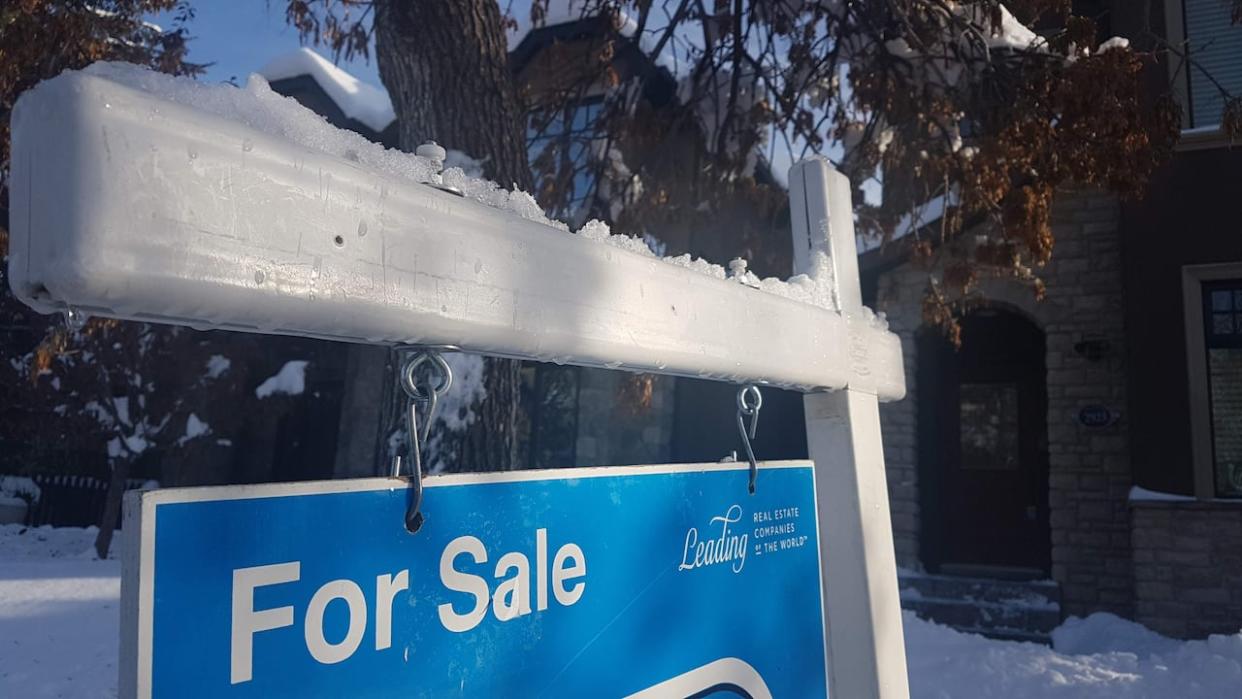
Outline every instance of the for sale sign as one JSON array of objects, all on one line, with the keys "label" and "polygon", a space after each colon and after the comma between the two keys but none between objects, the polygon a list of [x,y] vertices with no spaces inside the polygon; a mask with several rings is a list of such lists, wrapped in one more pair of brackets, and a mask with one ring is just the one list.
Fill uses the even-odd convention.
[{"label": "for sale sign", "polygon": [[804,463],[762,464],[757,493],[748,495],[746,466],[733,464],[633,467],[427,477],[422,508],[426,524],[414,535],[403,527],[410,491],[404,480],[384,479],[160,490],[135,493],[127,503],[121,688],[140,697],[411,696],[675,696],[824,697],[826,686],[816,514],[811,465]]}]

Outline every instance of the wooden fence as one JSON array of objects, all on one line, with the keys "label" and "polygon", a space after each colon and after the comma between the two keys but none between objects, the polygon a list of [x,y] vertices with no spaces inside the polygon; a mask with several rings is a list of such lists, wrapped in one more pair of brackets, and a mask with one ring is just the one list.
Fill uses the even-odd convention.
[{"label": "wooden fence", "polygon": [[[82,527],[99,524],[104,507],[109,484],[107,480],[82,475],[40,474],[30,477],[40,489],[41,495],[39,500],[27,515],[27,524],[31,526],[45,525]],[[148,481],[140,479],[128,479],[126,483],[126,490],[139,488]]]}]

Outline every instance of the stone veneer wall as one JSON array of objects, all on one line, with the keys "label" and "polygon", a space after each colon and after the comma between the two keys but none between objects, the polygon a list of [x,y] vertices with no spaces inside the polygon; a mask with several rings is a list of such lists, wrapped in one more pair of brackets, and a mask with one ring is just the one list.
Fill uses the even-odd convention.
[{"label": "stone veneer wall", "polygon": [[887,313],[890,330],[898,335],[902,344],[907,390],[906,396],[902,401],[880,404],[880,417],[895,550],[898,567],[921,570],[919,544],[920,506],[918,491],[918,457],[917,420],[919,387],[916,380],[917,355],[916,334],[922,324],[921,302],[927,279],[927,273],[908,264],[881,276],[877,309]]},{"label": "stone veneer wall", "polygon": [[1132,504],[1135,593],[1135,619],[1162,634],[1184,638],[1202,637],[1212,633],[1236,633],[1242,618],[1242,503],[1204,502],[1166,502],[1146,501]]},{"label": "stone veneer wall", "polygon": [[[982,291],[992,302],[1030,317],[1045,331],[1047,341],[1049,493],[1053,579],[1062,585],[1065,612],[1073,615],[1101,609],[1128,615],[1132,611],[1133,581],[1127,496],[1131,483],[1124,411],[1126,405],[1121,264],[1117,199],[1104,193],[1058,192],[1053,214],[1056,243],[1052,262],[1040,273],[1047,285],[1047,299],[1037,303],[1028,287],[1012,282],[989,282]],[[882,275],[878,289],[878,309],[887,312],[892,330],[901,336],[906,363],[908,396],[903,402],[883,405],[881,414],[898,565],[919,568],[919,530],[916,356],[915,333],[922,327],[921,301],[929,273],[909,263]],[[1077,424],[1077,412],[1086,405],[1105,405],[1123,416],[1112,426],[1089,428]],[[1092,361],[1074,348],[1083,341],[1107,343],[1102,357]]]}]

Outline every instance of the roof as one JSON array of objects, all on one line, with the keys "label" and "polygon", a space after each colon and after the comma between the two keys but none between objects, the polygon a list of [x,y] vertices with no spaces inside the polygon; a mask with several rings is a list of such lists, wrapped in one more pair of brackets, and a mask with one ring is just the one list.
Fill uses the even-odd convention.
[{"label": "roof", "polygon": [[[310,78],[341,111],[342,121],[351,120],[378,137],[395,122],[395,111],[386,89],[362,81],[309,48],[302,48],[276,57],[257,72],[270,83],[284,83],[276,88],[284,95],[300,89],[302,80]],[[633,38],[637,26],[626,14],[620,13],[620,26],[614,25],[612,16],[601,14],[586,15],[578,5],[581,0],[551,0],[541,26],[535,27],[527,20],[508,30],[510,67],[516,75],[543,48],[552,43],[581,39],[614,31],[622,37]],[[646,96],[653,104],[661,104],[674,97],[676,84],[668,70],[654,64],[634,42],[621,42],[615,58],[635,72],[652,74],[655,79],[647,81]]]},{"label": "roof", "polygon": [[[532,23],[529,15],[516,14],[512,17],[514,21],[506,31],[508,43],[511,48],[511,55],[517,52],[532,34],[539,34],[548,30],[563,30],[570,27],[610,20],[609,16],[601,13],[602,6],[594,0],[547,0],[540,26],[535,27]],[[623,36],[632,38],[637,30],[637,24],[624,10],[614,8],[620,21],[616,31]]]},{"label": "roof", "polygon": [[382,88],[363,82],[310,49],[302,47],[295,51],[278,56],[258,71],[269,83],[306,76],[311,77],[339,108],[345,116],[362,124],[377,133],[384,131],[395,119],[395,112],[387,92]]},{"label": "roof", "polygon": [[[375,134],[382,134],[395,120],[395,111],[386,89],[362,81],[308,47],[301,47],[294,51],[277,56],[257,72],[270,83],[285,83],[285,87],[295,87],[300,79],[309,77],[340,110],[344,118],[356,122]],[[510,53],[510,65],[515,73],[521,70],[538,51],[550,43],[585,38],[614,30],[623,37],[633,36],[635,23],[623,14],[620,28],[613,26],[610,16],[598,14],[587,16],[577,6],[578,0],[553,0],[541,25],[535,28],[528,21],[508,30],[509,45],[515,47]],[[617,59],[632,63],[643,55],[637,46],[624,47]],[[657,96],[667,98],[674,88],[669,75],[665,81],[655,80]],[[639,70],[654,69],[654,66],[630,66]],[[277,90],[288,95],[288,90]]]}]

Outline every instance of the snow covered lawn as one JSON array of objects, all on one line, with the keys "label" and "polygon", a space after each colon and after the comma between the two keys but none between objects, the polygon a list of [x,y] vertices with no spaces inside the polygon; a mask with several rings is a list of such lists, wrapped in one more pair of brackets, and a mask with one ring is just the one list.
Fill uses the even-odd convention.
[{"label": "snow covered lawn", "polygon": [[[1238,697],[1242,683],[1242,633],[1188,642],[1174,641],[1112,615],[1096,614],[1086,619],[1072,618],[1052,633],[1056,650],[1035,644],[995,641],[924,622],[907,613],[905,617],[906,641],[913,697],[1000,697],[1006,699],[1030,697]],[[120,562],[93,560],[94,529],[27,529],[14,525],[0,525],[0,697],[116,697]]]},{"label": "snow covered lawn", "polygon": [[925,622],[906,612],[904,618],[911,691],[913,697],[992,697],[1012,699],[1031,697],[1081,698],[1092,697],[1152,698],[1219,698],[1239,696],[1242,691],[1242,633],[1186,642],[1171,640],[1134,623],[1109,614],[1097,613],[1084,619],[1072,617],[1053,632],[1054,650],[1038,644],[996,641]]},{"label": "snow covered lawn", "polygon": [[96,561],[92,547],[96,529],[49,528],[29,529],[16,525],[0,525],[0,697],[116,697],[120,582],[120,564],[118,560]]}]

